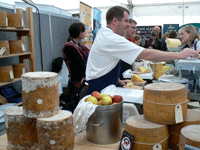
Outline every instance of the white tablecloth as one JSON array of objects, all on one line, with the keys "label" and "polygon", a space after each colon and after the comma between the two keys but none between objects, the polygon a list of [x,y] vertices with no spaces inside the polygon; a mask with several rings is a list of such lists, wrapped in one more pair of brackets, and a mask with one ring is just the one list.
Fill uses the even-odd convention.
[{"label": "white tablecloth", "polygon": [[[152,69],[150,73],[138,74],[142,79],[148,79],[152,80],[153,78],[153,74]],[[123,78],[132,78],[133,74],[134,75],[131,70],[132,69],[130,69],[126,70],[123,74]]]}]

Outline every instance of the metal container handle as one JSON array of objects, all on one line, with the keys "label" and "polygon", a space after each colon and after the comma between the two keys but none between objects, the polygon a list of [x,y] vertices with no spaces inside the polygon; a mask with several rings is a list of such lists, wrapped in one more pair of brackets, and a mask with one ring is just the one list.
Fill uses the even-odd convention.
[{"label": "metal container handle", "polygon": [[98,124],[93,124],[87,123],[87,125],[96,126],[96,127],[101,125],[104,121],[102,121]]}]

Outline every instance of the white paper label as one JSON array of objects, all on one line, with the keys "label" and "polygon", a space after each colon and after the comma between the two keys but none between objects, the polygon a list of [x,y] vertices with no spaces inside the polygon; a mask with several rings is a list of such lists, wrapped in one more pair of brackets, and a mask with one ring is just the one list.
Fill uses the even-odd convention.
[{"label": "white paper label", "polygon": [[8,26],[8,18],[6,16],[6,26]]},{"label": "white paper label", "polygon": [[43,102],[41,99],[38,99],[37,102],[40,106]]},{"label": "white paper label", "polygon": [[5,53],[6,49],[7,48],[3,47],[0,49],[0,56],[1,56]]},{"label": "white paper label", "polygon": [[10,79],[14,79],[13,71],[10,71]]},{"label": "white paper label", "polygon": [[55,140],[51,140],[49,141],[50,145],[54,145],[56,143]]},{"label": "white paper label", "polygon": [[21,22],[22,27],[24,27],[24,22],[22,17]]},{"label": "white paper label", "polygon": [[24,43],[20,44],[22,45],[22,51],[25,52],[26,50],[25,51],[25,47]]},{"label": "white paper label", "polygon": [[159,143],[157,143],[157,144],[153,146],[153,150],[162,150],[162,145]]},{"label": "white paper label", "polygon": [[26,69],[24,68],[22,68],[22,73],[23,75],[26,71]]},{"label": "white paper label", "polygon": [[175,119],[176,123],[184,122],[183,121],[183,117],[182,110],[182,106],[179,104],[177,104],[175,108]]}]

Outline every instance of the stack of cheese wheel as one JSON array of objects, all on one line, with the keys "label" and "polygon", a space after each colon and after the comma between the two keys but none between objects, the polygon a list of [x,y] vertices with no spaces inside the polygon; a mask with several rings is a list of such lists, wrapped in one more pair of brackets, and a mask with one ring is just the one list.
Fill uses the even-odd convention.
[{"label": "stack of cheese wheel", "polygon": [[8,142],[8,145],[7,150],[22,149],[28,149],[33,150],[37,148],[38,146],[38,142],[36,126],[36,119],[34,118],[28,118],[23,115],[23,108],[21,107],[12,107],[14,108],[10,108],[5,111],[4,111],[6,130]]},{"label": "stack of cheese wheel", "polygon": [[9,42],[5,40],[6,41],[0,41],[0,50],[4,50],[5,52],[1,55],[9,55],[10,53]]},{"label": "stack of cheese wheel", "polygon": [[[174,124],[182,122],[186,120],[187,112],[187,98],[186,89],[185,85],[177,83],[165,83],[159,82],[161,83],[155,83],[149,84],[144,87],[143,102],[144,117],[149,121],[160,124],[165,124],[167,125]],[[176,113],[175,111],[176,108]]]},{"label": "stack of cheese wheel", "polygon": [[179,150],[185,150],[185,148],[192,149],[190,150],[200,149],[200,126],[199,124],[197,125],[189,125],[182,128],[181,131],[179,143]]},{"label": "stack of cheese wheel", "polygon": [[7,27],[8,25],[7,15],[5,11],[0,11],[0,27]]},{"label": "stack of cheese wheel", "polygon": [[22,74],[22,90],[23,108],[24,116],[31,118],[37,118],[37,123],[38,143],[39,149],[44,150],[54,149],[59,150],[67,149],[72,150],[74,147],[74,135],[73,124],[72,113],[68,111],[59,110],[59,106],[58,83],[58,74],[51,72],[30,72],[28,73]]},{"label": "stack of cheese wheel", "polygon": [[23,14],[22,16],[22,14],[14,13],[9,13],[8,15],[7,13],[8,22],[8,26],[11,27],[20,28],[24,28]]},{"label": "stack of cheese wheel", "polygon": [[132,116],[127,119],[126,122],[125,129],[126,131],[134,136],[134,142],[133,140],[132,150],[151,150],[154,148],[152,147],[158,146],[163,150],[168,150],[168,140],[169,136],[168,129],[167,125],[163,125],[150,122],[146,120],[145,121],[144,115],[135,115],[137,116]]},{"label": "stack of cheese wheel", "polygon": [[21,63],[19,64],[13,65],[14,77],[15,78],[21,78],[21,75],[27,72],[27,64],[25,63]]},{"label": "stack of cheese wheel", "polygon": [[163,64],[161,63],[154,63],[153,66],[153,78],[157,80],[158,80],[159,77],[163,75],[164,75],[163,66]]},{"label": "stack of cheese wheel", "polygon": [[0,82],[9,82],[13,80],[14,79],[13,68],[12,66],[2,66],[4,67],[0,67]]},{"label": "stack of cheese wheel", "polygon": [[178,150],[179,149],[178,145],[180,136],[181,129],[186,126],[194,124],[200,124],[200,111],[193,109],[188,109],[187,112],[187,116],[186,121],[178,124],[173,125],[169,125],[169,147],[174,150]]}]

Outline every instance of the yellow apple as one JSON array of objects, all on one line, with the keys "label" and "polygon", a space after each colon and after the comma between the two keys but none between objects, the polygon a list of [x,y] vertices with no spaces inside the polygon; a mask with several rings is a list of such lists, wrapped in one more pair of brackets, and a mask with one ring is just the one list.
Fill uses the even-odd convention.
[{"label": "yellow apple", "polygon": [[102,98],[102,104],[104,105],[108,105],[112,104],[112,98],[110,96],[106,96]]},{"label": "yellow apple", "polygon": [[86,101],[91,102],[96,105],[98,104],[98,102],[97,98],[93,96],[89,96],[86,100]]}]

